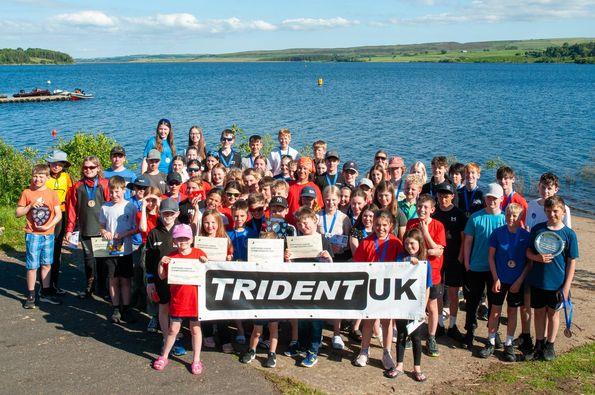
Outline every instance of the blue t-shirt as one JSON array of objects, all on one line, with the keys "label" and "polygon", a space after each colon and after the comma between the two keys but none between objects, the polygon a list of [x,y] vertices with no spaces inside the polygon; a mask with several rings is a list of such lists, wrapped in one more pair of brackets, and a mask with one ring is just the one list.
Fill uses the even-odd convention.
[{"label": "blue t-shirt", "polygon": [[[135,181],[137,178],[136,174],[131,170],[125,168],[120,171],[113,171],[111,167],[104,171],[104,178],[109,179],[114,176],[118,176],[123,177],[127,184]],[[130,200],[132,196],[132,190],[128,188],[125,188],[125,192],[124,196],[126,200]]]},{"label": "blue t-shirt", "polygon": [[483,209],[471,215],[465,227],[464,234],[466,235],[473,236],[473,244],[469,262],[471,271],[478,272],[485,272],[490,271],[488,259],[489,245],[489,239],[493,231],[505,224],[505,218],[504,214],[489,214]]},{"label": "blue t-shirt", "polygon": [[251,229],[246,228],[242,231],[231,230],[227,232],[233,246],[233,261],[247,261],[247,247],[249,238],[258,238],[258,234],[254,233]]},{"label": "blue t-shirt", "polygon": [[[130,200],[136,208],[139,213],[142,209],[142,201],[138,200],[136,196],[132,196]],[[133,234],[132,237],[132,244],[135,245],[141,245],[142,243],[142,236],[140,232],[139,233]]]},{"label": "blue t-shirt", "polygon": [[512,285],[519,277],[524,269],[526,261],[526,250],[528,247],[530,237],[529,232],[519,227],[515,233],[511,233],[506,225],[495,229],[489,239],[489,246],[496,249],[495,256],[496,272],[501,282],[505,284]]},{"label": "blue t-shirt", "polygon": [[[433,285],[432,280],[432,269],[429,260],[427,262],[426,287],[430,289]],[[410,262],[410,256],[404,257],[402,253],[396,257],[397,262]]]},{"label": "blue t-shirt", "polygon": [[546,264],[538,262],[534,262],[533,267],[528,276],[528,281],[533,287],[551,291],[557,291],[562,287],[566,276],[566,269],[567,259],[575,259],[579,257],[578,242],[576,233],[571,229],[566,226],[559,230],[552,230],[547,227],[547,223],[543,222],[538,224],[531,229],[529,247],[534,253],[538,253],[535,247],[535,240],[539,234],[548,231],[554,232],[564,240],[564,249],[560,254],[553,258],[552,262]]},{"label": "blue t-shirt", "polygon": [[[173,158],[173,153],[169,144],[167,140],[163,140],[162,145],[161,160],[159,164],[159,171],[165,174],[169,174]],[[144,156],[145,158],[149,155],[150,150],[155,148],[156,141],[156,137],[154,136],[148,140],[144,150]]]}]

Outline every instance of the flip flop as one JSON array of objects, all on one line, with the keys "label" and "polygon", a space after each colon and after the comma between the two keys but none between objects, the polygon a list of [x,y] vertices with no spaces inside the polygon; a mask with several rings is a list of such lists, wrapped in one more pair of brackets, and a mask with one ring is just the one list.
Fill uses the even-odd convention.
[{"label": "flip flop", "polygon": [[428,379],[427,378],[423,372],[414,372],[414,379],[419,382],[424,382]]},{"label": "flip flop", "polygon": [[153,363],[153,368],[158,371],[162,371],[168,364],[169,363],[168,359],[162,356],[159,356]]},{"label": "flip flop", "polygon": [[390,369],[385,371],[384,374],[385,377],[393,379],[397,378],[402,375],[404,374],[404,372],[393,367],[393,368]]}]

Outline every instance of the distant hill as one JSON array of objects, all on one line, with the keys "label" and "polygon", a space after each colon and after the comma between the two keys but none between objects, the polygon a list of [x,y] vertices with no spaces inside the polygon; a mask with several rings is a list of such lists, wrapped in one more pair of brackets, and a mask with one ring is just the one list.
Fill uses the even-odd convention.
[{"label": "distant hill", "polygon": [[35,48],[29,48],[25,50],[21,48],[13,49],[5,48],[0,50],[0,64],[69,64],[74,63],[74,59],[69,55],[65,53],[45,49]]},{"label": "distant hill", "polygon": [[[544,61],[544,57],[535,56],[546,49],[565,45],[582,44],[595,41],[595,38],[561,38],[555,39],[516,40],[461,43],[455,42],[445,42],[399,45],[368,46],[341,48],[300,48],[280,50],[265,50],[218,54],[183,54],[133,55],[103,58],[83,59],[75,59],[79,63],[112,62],[222,62],[255,61],[328,61],[351,62],[501,62],[522,63]],[[574,59],[561,57],[549,61],[570,62]]]}]

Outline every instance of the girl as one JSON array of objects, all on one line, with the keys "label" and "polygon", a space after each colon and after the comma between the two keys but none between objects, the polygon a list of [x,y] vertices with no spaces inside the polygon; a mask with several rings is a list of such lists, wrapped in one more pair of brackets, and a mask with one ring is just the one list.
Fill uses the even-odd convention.
[{"label": "girl", "polygon": [[198,154],[198,150],[196,147],[192,146],[191,146],[187,148],[185,155],[186,161],[187,163],[192,160],[196,160],[200,161],[201,160]]},{"label": "girl", "polygon": [[340,188],[340,195],[339,210],[346,214],[347,215],[349,211],[350,207],[351,192],[352,192],[351,188],[347,186],[345,186]]},{"label": "girl", "polygon": [[[353,257],[353,262],[395,262],[398,255],[404,250],[401,241],[393,234],[394,222],[394,218],[390,211],[381,209],[376,212],[374,216],[374,220],[373,233],[359,243],[358,247]],[[372,335],[372,330],[373,320],[363,320],[361,349],[360,353],[354,362],[354,366],[365,367],[369,358],[369,348]],[[390,354],[390,346],[392,342],[392,320],[388,319],[382,319],[381,322],[383,337],[384,352],[382,361],[385,369],[389,369],[393,367],[394,363]]]},{"label": "girl", "polygon": [[315,160],[315,164],[316,176],[321,176],[325,174],[327,170],[327,168],[326,161],[323,159],[319,159],[321,160]]},{"label": "girl", "polygon": [[350,201],[350,208],[348,214],[351,220],[352,226],[353,226],[359,217],[363,208],[367,203],[367,197],[366,193],[362,190],[358,188],[352,192],[352,195]]},{"label": "girl", "polygon": [[411,167],[409,173],[412,174],[417,174],[422,180],[422,185],[427,183],[427,174],[425,165],[420,161],[416,161]]},{"label": "girl", "polygon": [[384,167],[380,165],[374,165],[371,169],[369,173],[369,177],[375,187],[380,183],[384,181],[386,177],[386,175]]},{"label": "girl", "polygon": [[213,188],[214,187],[224,187],[226,173],[226,169],[223,165],[218,163],[212,168],[211,173],[211,178],[210,182]]},{"label": "girl", "polygon": [[404,235],[407,223],[407,219],[403,212],[399,209],[397,200],[395,196],[394,186],[391,184],[384,181],[375,188],[373,202],[381,209],[388,209],[395,218],[395,233],[402,241]]},{"label": "girl", "polygon": [[[218,238],[226,238],[228,242],[227,255],[227,261],[231,261],[233,258],[233,248],[232,243],[225,230],[221,215],[217,210],[207,210],[203,212],[200,234],[202,236]],[[227,321],[218,321],[214,324],[216,325],[219,338],[224,353],[232,353],[234,350],[231,341],[231,337]],[[207,323],[205,330],[205,336],[204,343],[205,347],[212,348],[216,347],[213,335],[213,326],[211,323]]]},{"label": "girl", "polygon": [[[182,325],[183,319],[189,318],[189,326],[192,336],[192,344],[194,353],[190,371],[196,375],[201,374],[203,370],[203,364],[200,358],[202,335],[200,323],[198,319],[198,289],[196,285],[177,285],[173,284],[169,286],[171,297],[169,305],[170,324],[161,355],[153,362],[153,368],[159,371],[163,370],[169,362],[167,357],[172,349]],[[177,247],[177,251],[162,258],[159,264],[158,271],[159,277],[164,280],[167,276],[168,266],[174,258],[197,259],[204,263],[208,260],[205,254],[201,249],[192,247],[193,234],[189,225],[179,224],[173,227],[172,237]]]},{"label": "girl", "polygon": [[[397,365],[385,372],[385,376],[389,378],[396,378],[404,373],[403,366],[403,360],[408,336],[411,339],[414,362],[414,379],[419,382],[426,381],[427,378],[421,370],[421,360],[422,350],[420,332],[420,325],[412,333],[407,333],[407,325],[412,321],[404,319],[395,320],[398,333],[397,342]],[[419,261],[427,260],[427,253],[424,238],[422,232],[417,228],[413,228],[406,233],[404,242],[405,256],[404,261],[408,262],[413,265],[417,265]],[[431,287],[431,269],[428,263],[427,282],[427,288]],[[426,288],[426,297],[430,294]],[[396,259],[401,262],[401,256]]]},{"label": "girl", "polygon": [[188,174],[186,170],[186,162],[184,157],[180,155],[175,155],[172,161],[172,172],[176,172],[182,176],[182,182],[185,183],[189,178]]},{"label": "girl", "polygon": [[260,171],[253,169],[249,168],[244,170],[242,174],[242,178],[243,182],[246,187],[248,193],[259,193],[259,187],[258,183],[262,177],[262,173]]},{"label": "girl", "polygon": [[[258,155],[254,160],[254,169],[257,170],[261,171],[263,176],[267,176],[272,177],[272,173],[269,169],[270,166],[266,157],[262,155]],[[280,174],[283,174],[283,166],[281,166],[282,168],[282,173]],[[283,159],[282,162],[280,163],[283,163]]]},{"label": "girl", "polygon": [[284,155],[283,157],[282,155],[280,167],[281,171],[278,175],[274,176],[275,179],[282,179],[288,182],[290,182],[293,178],[293,173],[291,168],[291,164],[293,161],[292,157],[288,155]]},{"label": "girl", "polygon": [[405,197],[403,190],[404,190],[404,182],[402,178],[405,173],[407,169],[404,162],[403,158],[397,156],[392,158],[389,163],[389,171],[390,181],[396,190],[395,195],[398,201],[403,200]]},{"label": "girl", "polygon": [[171,162],[176,154],[174,139],[173,129],[169,120],[167,119],[160,119],[157,125],[155,135],[148,140],[144,150],[143,161],[141,165],[142,173],[146,172],[147,168],[147,163],[146,159],[151,149],[157,149],[161,154],[161,160],[159,164],[159,170],[164,174],[168,174],[170,169]]},{"label": "girl", "polygon": [[219,156],[218,152],[214,151],[209,151],[205,160],[205,168],[202,176],[204,180],[210,183],[212,183],[212,170],[218,163],[219,165]]},{"label": "girl", "polygon": [[187,156],[191,147],[196,149],[198,157],[194,159],[202,160],[206,159],[206,146],[203,133],[203,129],[199,126],[194,125],[190,127],[188,137],[188,143]]}]

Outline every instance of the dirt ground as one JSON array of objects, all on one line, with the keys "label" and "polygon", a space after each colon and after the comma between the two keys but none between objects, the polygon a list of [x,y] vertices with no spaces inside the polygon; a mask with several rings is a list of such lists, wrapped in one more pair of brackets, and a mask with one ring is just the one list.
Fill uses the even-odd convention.
[{"label": "dirt ground", "polygon": [[[15,383],[22,383],[12,387],[30,392],[103,392],[107,391],[136,393],[157,390],[210,391],[239,393],[254,392],[267,393],[279,391],[263,378],[265,369],[256,361],[247,367],[240,364],[235,356],[212,351],[203,354],[207,374],[196,380],[180,364],[171,363],[165,375],[151,371],[148,364],[158,348],[158,336],[143,333],[146,317],[130,328],[120,328],[113,333],[104,318],[108,311],[106,302],[97,300],[83,304],[71,295],[66,298],[65,306],[52,306],[45,310],[26,311],[21,308],[24,286],[22,254],[10,253],[0,255],[3,270],[0,279],[0,309],[5,321],[0,347],[4,349],[5,365],[0,370],[3,377],[13,377]],[[394,380],[383,378],[381,363],[382,351],[377,341],[371,351],[370,364],[364,368],[353,367],[351,363],[359,351],[359,345],[346,341],[347,349],[341,354],[329,353],[329,347],[322,347],[318,365],[310,369],[302,368],[291,358],[279,356],[277,367],[270,372],[283,377],[292,378],[325,393],[359,394],[364,393],[456,392],[456,382],[472,382],[494,364],[503,364],[494,357],[485,360],[474,357],[469,351],[455,348],[449,338],[441,337],[438,341],[441,355],[434,359],[423,354],[422,369],[429,379],[424,383],[416,383],[411,376],[413,358],[409,349],[405,355],[405,371],[410,374]],[[572,339],[562,336],[563,324],[556,345],[558,353],[595,339],[595,310],[592,303],[595,280],[595,220],[574,217],[573,226],[579,237],[580,256],[572,289],[575,312]],[[43,386],[42,381],[47,375],[28,375],[7,366],[27,367],[34,359],[39,367],[52,366],[56,377],[67,377],[66,385],[50,380],[52,387]],[[70,291],[79,290],[80,268],[71,263],[65,265],[64,288]],[[38,340],[37,350],[42,350],[42,362],[33,354],[28,354],[20,337],[30,332]],[[487,333],[484,323],[480,320],[475,345],[480,348]],[[458,326],[464,328],[464,313],[459,313]],[[325,345],[330,343],[329,332],[325,330]],[[9,387],[0,388],[0,393],[11,392]],[[121,383],[114,389],[107,386],[114,382]],[[264,352],[258,355],[260,360],[264,359]],[[110,375],[112,380],[106,380],[106,375]]]}]

